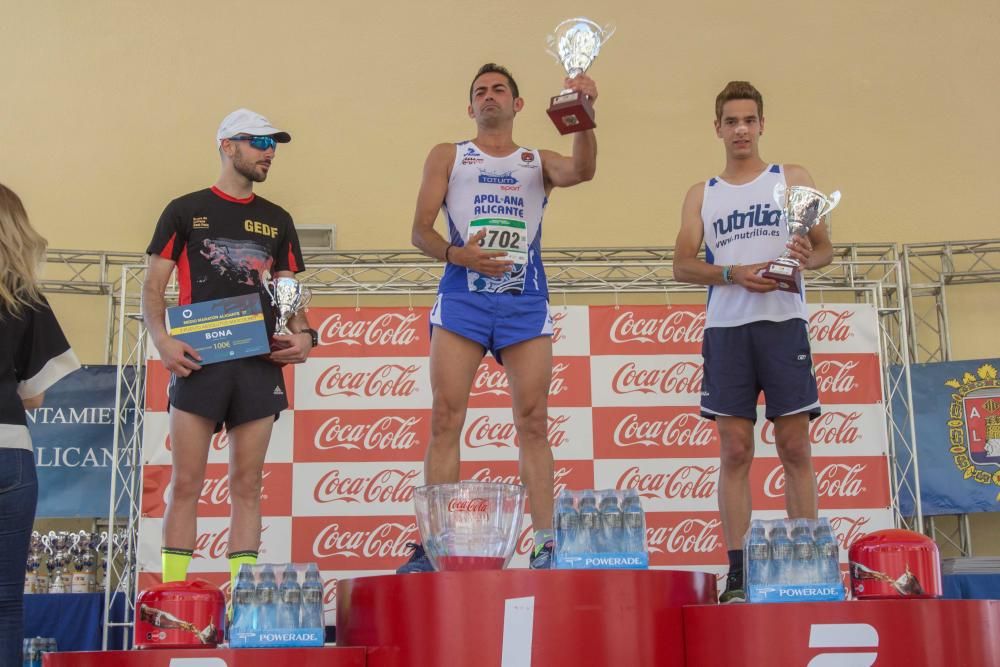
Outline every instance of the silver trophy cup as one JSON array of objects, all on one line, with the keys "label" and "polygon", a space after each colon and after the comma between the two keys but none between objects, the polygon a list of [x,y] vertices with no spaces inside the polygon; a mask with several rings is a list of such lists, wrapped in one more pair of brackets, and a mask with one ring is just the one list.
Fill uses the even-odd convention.
[{"label": "silver trophy cup", "polygon": [[275,335],[287,335],[292,333],[287,326],[288,321],[297,313],[304,310],[311,298],[311,292],[296,279],[288,277],[280,277],[272,279],[267,274],[261,284],[271,299],[277,317]]},{"label": "silver trophy cup", "polygon": [[[579,17],[566,20],[557,25],[553,33],[546,38],[549,46],[548,51],[563,67],[568,77],[573,78],[587,71],[598,55],[603,45],[615,33],[615,28],[610,25],[603,27],[586,18]],[[561,134],[566,134],[596,128],[593,107],[588,97],[571,90],[563,90],[560,94],[552,98],[547,112]]]},{"label": "silver trophy cup", "polygon": [[[780,183],[775,186],[773,193],[774,200],[784,212],[790,238],[794,236],[804,237],[827,217],[830,212],[838,205],[841,199],[841,193],[837,191],[827,195],[811,187],[794,185],[790,187]],[[801,268],[799,261],[790,256],[790,251],[786,250],[782,255],[770,263],[761,276],[776,281],[779,290],[797,293],[800,289],[799,273]]]}]

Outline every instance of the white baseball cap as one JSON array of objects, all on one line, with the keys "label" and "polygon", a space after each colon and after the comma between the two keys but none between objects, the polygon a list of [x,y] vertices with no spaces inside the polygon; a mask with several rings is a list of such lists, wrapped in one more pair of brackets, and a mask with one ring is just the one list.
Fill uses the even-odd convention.
[{"label": "white baseball cap", "polygon": [[217,132],[217,144],[221,144],[221,141],[242,134],[258,136],[271,136],[279,143],[287,143],[291,141],[290,134],[272,126],[269,120],[260,114],[245,108],[240,108],[227,115],[221,122]]}]

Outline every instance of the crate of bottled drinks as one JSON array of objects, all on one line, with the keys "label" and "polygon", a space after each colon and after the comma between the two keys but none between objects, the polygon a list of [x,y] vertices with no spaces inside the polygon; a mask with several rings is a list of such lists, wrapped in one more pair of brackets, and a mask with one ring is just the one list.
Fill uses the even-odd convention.
[{"label": "crate of bottled drinks", "polygon": [[648,569],[648,555],[646,545],[645,518],[639,496],[635,490],[593,490],[575,491],[563,490],[557,500],[555,510],[555,538],[554,567],[559,569]]},{"label": "crate of bottled drinks", "polygon": [[260,647],[293,647],[322,646],[324,641],[323,583],[316,563],[298,564],[291,563],[278,565],[267,564],[253,565],[243,564],[232,592],[232,616],[229,628],[229,645],[233,648]]},{"label": "crate of bottled drinks", "polygon": [[844,600],[845,592],[839,561],[839,545],[827,518],[815,519],[784,519],[769,521],[753,520],[744,540],[744,566],[746,591],[749,602],[791,602]]}]

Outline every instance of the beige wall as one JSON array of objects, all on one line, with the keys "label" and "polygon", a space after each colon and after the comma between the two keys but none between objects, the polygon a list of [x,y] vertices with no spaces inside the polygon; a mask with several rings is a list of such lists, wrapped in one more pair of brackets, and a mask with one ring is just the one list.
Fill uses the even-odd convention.
[{"label": "beige wall", "polygon": [[[0,29],[0,132],[3,138],[0,180],[21,193],[36,224],[56,248],[142,251],[167,200],[213,182],[218,166],[213,139],[219,119],[238,105],[258,109],[295,136],[292,144],[281,147],[269,180],[257,190],[290,210],[299,224],[335,223],[340,249],[405,248],[423,158],[435,142],[468,138],[474,130],[465,113],[467,87],[477,66],[492,59],[512,67],[527,103],[514,136],[523,144],[567,151],[571,143],[552,129],[543,108],[560,87],[560,69],[544,52],[544,35],[572,11],[619,27],[591,73],[599,83],[599,169],[596,181],[553,196],[545,231],[547,246],[645,246],[673,244],[681,198],[688,185],[720,170],[723,155],[711,127],[713,97],[729,79],[749,79],[764,91],[766,128],[762,146],[765,159],[806,164],[821,188],[845,193],[833,230],[835,240],[916,242],[997,237],[990,176],[1000,140],[993,114],[1000,104],[995,68],[1000,56],[1000,4],[983,0],[953,3],[904,0],[746,3],[578,2],[572,7],[541,2],[473,3],[463,0],[384,3],[223,1],[40,0],[5,4]],[[102,305],[78,307],[65,298],[56,307],[90,361],[99,361],[106,318]],[[972,333],[983,309],[981,299],[961,297],[953,305],[955,357],[996,355],[996,343]]]}]

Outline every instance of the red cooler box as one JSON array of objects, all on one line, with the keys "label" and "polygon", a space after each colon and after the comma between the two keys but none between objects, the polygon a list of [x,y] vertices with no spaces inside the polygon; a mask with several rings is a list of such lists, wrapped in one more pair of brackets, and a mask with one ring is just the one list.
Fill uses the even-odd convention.
[{"label": "red cooler box", "polygon": [[849,549],[849,562],[852,591],[855,598],[864,599],[907,598],[936,598],[942,595],[942,586],[939,549],[932,539],[920,533],[898,529],[887,529],[870,533],[856,540]]},{"label": "red cooler box", "polygon": [[219,644],[224,636],[225,597],[219,588],[203,580],[172,582],[154,586],[140,594],[136,602],[135,639],[135,648],[212,648]]}]

